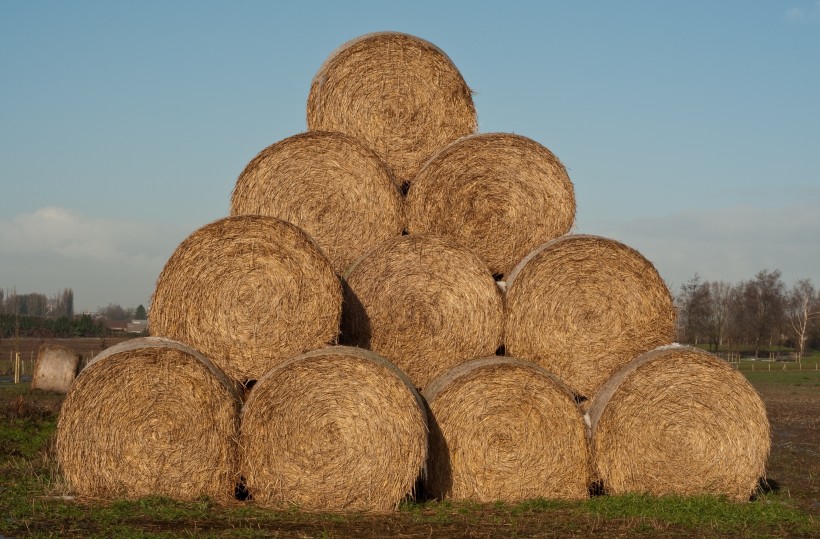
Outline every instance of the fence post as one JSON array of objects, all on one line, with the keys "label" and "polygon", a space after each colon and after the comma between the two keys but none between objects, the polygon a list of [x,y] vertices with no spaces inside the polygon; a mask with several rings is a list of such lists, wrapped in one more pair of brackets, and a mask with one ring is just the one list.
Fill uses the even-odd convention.
[{"label": "fence post", "polygon": [[19,384],[20,382],[20,356],[19,352],[15,354],[14,367],[14,384]]}]

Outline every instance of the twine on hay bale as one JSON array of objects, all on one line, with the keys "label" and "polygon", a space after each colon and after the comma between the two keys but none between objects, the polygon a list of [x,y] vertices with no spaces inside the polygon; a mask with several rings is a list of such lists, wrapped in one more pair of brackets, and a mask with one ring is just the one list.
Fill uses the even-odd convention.
[{"label": "twine on hay bale", "polygon": [[579,499],[587,497],[589,483],[587,447],[584,421],[571,392],[560,380],[537,365],[512,358],[488,357],[461,364],[431,382],[423,394],[429,405],[431,417],[430,452],[426,486],[428,494],[436,498],[470,499],[481,502],[500,500],[514,502],[540,497],[554,499]]},{"label": "twine on hay bale", "polygon": [[329,510],[386,510],[394,508],[411,492],[425,462],[427,446],[427,423],[422,400],[407,377],[386,359],[366,350],[337,346],[310,352],[277,365],[253,386],[243,410],[240,443],[242,450],[242,474],[253,500],[263,506]]},{"label": "twine on hay bale", "polygon": [[410,182],[426,160],[449,143],[476,130],[477,122],[471,91],[450,58],[436,46],[415,36],[394,32],[379,32],[365,35],[345,43],[328,57],[313,79],[307,103],[307,127],[311,130],[344,132],[363,141],[378,154],[390,168],[399,182]]},{"label": "twine on hay bale", "polygon": [[81,356],[74,350],[57,345],[45,344],[39,348],[37,357],[34,367],[31,385],[32,389],[36,389],[61,393],[67,393],[79,370]]},{"label": "twine on hay bale", "polygon": [[401,235],[404,225],[402,196],[389,171],[376,154],[355,139],[341,133],[325,132],[308,132],[284,139],[263,150],[248,164],[237,180],[231,199],[231,215],[254,214],[273,216],[295,224],[304,230],[318,243],[339,275],[354,261],[375,245],[391,237]]},{"label": "twine on hay bale", "polygon": [[343,342],[372,350],[388,358],[406,373],[418,388],[423,388],[435,377],[459,363],[475,358],[494,354],[501,343],[503,328],[503,302],[502,295],[487,267],[474,253],[450,240],[429,235],[406,235],[385,242],[356,262],[345,277],[345,299],[341,338]]},{"label": "twine on hay bale", "polygon": [[606,493],[638,492],[659,495],[669,494],[686,495],[706,494],[723,495],[736,500],[748,500],[757,487],[759,478],[763,477],[770,448],[770,429],[763,401],[743,375],[716,356],[691,347],[660,347],[643,355],[626,365],[607,381],[593,399],[588,413],[591,426],[591,447],[596,471]]},{"label": "twine on hay bale", "polygon": [[615,240],[589,235],[567,235],[544,244],[525,257],[511,273],[507,281],[506,296],[505,348],[508,355],[535,362],[559,377],[579,395],[591,398],[600,386],[621,366],[640,354],[673,341],[676,312],[668,289],[652,264],[637,251]]},{"label": "twine on hay bale", "polygon": [[218,500],[232,499],[238,478],[238,452],[236,444],[240,401],[238,389],[207,358],[194,349],[169,339],[146,337],[123,342],[100,353],[78,376],[62,406],[56,433],[56,456],[62,473],[70,487],[80,495],[108,498],[159,495],[187,501],[206,495]]},{"label": "twine on hay bale", "polygon": [[523,257],[538,245],[569,232],[574,222],[576,209],[573,185],[563,165],[551,151],[534,140],[518,135],[503,133],[490,133],[465,137],[451,144],[427,162],[413,181],[407,195],[407,228],[409,233],[425,232],[450,237],[475,251],[487,264],[494,275],[507,275]]},{"label": "twine on hay bale", "polygon": [[149,314],[151,333],[181,341],[197,349],[210,358],[231,378],[243,382],[256,379],[279,361],[333,342],[338,333],[342,299],[341,285],[329,262],[309,236],[295,225],[272,217],[245,215],[221,219],[198,229],[180,244],[167,262],[158,279]]}]

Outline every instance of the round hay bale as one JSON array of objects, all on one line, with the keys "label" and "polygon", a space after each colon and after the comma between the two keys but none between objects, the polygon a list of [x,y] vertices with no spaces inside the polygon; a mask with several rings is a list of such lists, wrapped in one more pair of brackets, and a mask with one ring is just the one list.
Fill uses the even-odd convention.
[{"label": "round hay bale", "polygon": [[342,324],[342,342],[372,350],[388,358],[406,373],[418,388],[423,388],[434,378],[454,366],[467,360],[494,354],[500,345],[503,329],[503,303],[502,294],[486,266],[473,252],[451,240],[429,235],[406,235],[384,242],[355,263],[345,278],[345,303]]},{"label": "round hay bale", "polygon": [[743,375],[716,356],[691,347],[673,346],[650,351],[627,364],[605,383],[593,399],[588,413],[591,426],[591,446],[596,473],[605,491],[613,494],[630,492],[687,495],[712,494],[747,501],[757,487],[759,478],[763,477],[770,448],[770,429],[763,401]]},{"label": "round hay bale", "polygon": [[579,395],[590,398],[617,369],[640,354],[673,341],[676,313],[669,290],[652,264],[637,251],[617,241],[596,236],[582,235],[567,235],[544,244],[525,257],[511,273],[507,281],[506,300],[505,347],[508,355],[536,362],[559,377]]},{"label": "round hay bale", "polygon": [[410,182],[426,160],[449,143],[477,130],[477,119],[471,91],[450,58],[436,46],[415,36],[394,32],[379,32],[365,35],[345,43],[328,57],[313,79],[307,103],[307,125],[310,130],[343,132],[362,140],[379,155],[390,168],[399,182]]},{"label": "round hay bale", "polygon": [[263,506],[329,510],[385,510],[395,508],[412,490],[425,462],[427,446],[427,423],[422,400],[407,377],[386,359],[366,350],[337,346],[310,352],[277,365],[257,382],[243,408],[240,442],[242,449],[241,471],[252,499]]},{"label": "round hay bale", "polygon": [[338,333],[342,299],[341,285],[329,262],[309,236],[294,225],[272,217],[245,215],[221,219],[198,229],[180,244],[167,262],[158,279],[149,315],[149,324],[152,334],[181,341],[197,349],[210,358],[231,378],[243,382],[256,379],[279,361],[333,342]]},{"label": "round hay bale", "polygon": [[507,275],[526,254],[541,244],[569,232],[574,222],[576,209],[573,185],[563,165],[551,151],[533,140],[519,135],[503,133],[470,135],[453,143],[427,162],[413,181],[407,195],[407,229],[410,234],[424,232],[450,237],[475,251],[487,264],[494,275]]},{"label": "round hay bale", "polygon": [[237,180],[231,199],[231,215],[254,214],[273,216],[292,223],[304,230],[318,243],[339,275],[354,261],[375,245],[391,237],[401,235],[404,225],[402,196],[389,171],[376,154],[355,139],[341,133],[325,132],[309,132],[287,138],[266,148],[248,164]]},{"label": "round hay bale", "polygon": [[232,499],[238,478],[238,438],[240,397],[237,388],[203,355],[190,347],[168,339],[145,337],[122,342],[100,353],[78,376],[64,402],[59,417],[56,436],[56,457],[63,475],[71,489],[81,495],[106,498],[133,498],[156,494],[186,501],[205,495],[218,500]]},{"label": "round hay bale", "polygon": [[44,344],[39,348],[37,357],[34,367],[31,385],[32,389],[36,389],[66,394],[78,373],[81,359],[80,354],[69,348],[56,345]]},{"label": "round hay bale", "polygon": [[426,488],[428,494],[436,498],[468,499],[480,502],[503,501],[514,502],[541,497],[551,499],[579,499],[587,497],[589,484],[587,445],[584,420],[571,392],[560,380],[537,365],[512,358],[488,357],[461,364],[431,382],[423,393],[431,413],[430,451]]}]

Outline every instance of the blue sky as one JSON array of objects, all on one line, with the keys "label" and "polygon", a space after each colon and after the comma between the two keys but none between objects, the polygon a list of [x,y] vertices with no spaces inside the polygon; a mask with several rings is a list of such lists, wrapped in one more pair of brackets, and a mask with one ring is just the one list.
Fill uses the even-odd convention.
[{"label": "blue sky", "polygon": [[577,194],[576,232],[605,235],[634,247],[653,262],[673,289],[697,272],[705,279],[738,282],[763,269],[780,269],[788,286],[801,277],[820,283],[820,0],[653,1],[413,2],[90,2],[2,1],[0,9],[0,288],[51,294],[73,287],[77,309],[92,310],[115,302],[125,307],[147,306],[160,270],[177,245],[196,228],[227,215],[231,190],[244,165],[267,145],[305,130],[305,106],[311,78],[337,46],[364,33],[385,30],[408,32],[435,43],[449,55],[473,90],[481,132],[515,132],[549,147],[567,166]]}]

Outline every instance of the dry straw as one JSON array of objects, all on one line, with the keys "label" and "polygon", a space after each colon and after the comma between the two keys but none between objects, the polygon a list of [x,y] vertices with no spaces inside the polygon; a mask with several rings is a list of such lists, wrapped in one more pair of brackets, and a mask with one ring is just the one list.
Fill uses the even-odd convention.
[{"label": "dry straw", "polygon": [[75,350],[56,345],[43,344],[39,349],[33,372],[31,387],[35,389],[50,391],[61,393],[67,393],[79,370],[81,357]]},{"label": "dry straw", "polygon": [[642,353],[671,342],[674,336],[675,311],[669,291],[653,265],[637,251],[611,239],[586,235],[569,235],[548,242],[530,253],[512,272],[507,282],[505,344],[507,354],[538,363],[558,376],[578,394],[589,398],[620,367]]},{"label": "dry straw", "polygon": [[373,350],[394,362],[408,375],[417,387],[422,388],[434,378],[454,366],[468,360],[493,354],[501,343],[503,328],[503,302],[501,294],[485,264],[471,251],[450,240],[428,235],[407,235],[385,242],[367,254],[354,265],[346,277],[344,316],[342,322],[342,340],[346,343]]},{"label": "dry straw", "polygon": [[461,364],[433,381],[423,392],[431,412],[430,452],[426,493],[437,498],[467,499],[483,502],[500,500],[512,502],[541,497],[551,499],[582,499],[588,494],[587,446],[584,421],[571,392],[554,376],[535,364],[511,358],[488,357]]},{"label": "dry straw", "polygon": [[406,376],[387,360],[367,350],[338,346],[310,352],[277,365],[254,386],[243,409],[240,444],[243,452],[241,470],[250,494],[259,505],[279,508],[295,506],[306,509],[337,510],[388,510],[396,507],[402,499],[411,494],[425,463],[427,443],[427,428],[423,402]]},{"label": "dry straw", "polygon": [[362,36],[346,43],[329,56],[313,79],[307,103],[307,127],[311,130],[344,132],[363,141],[385,161],[400,182],[410,182],[426,160],[449,143],[476,130],[477,126],[476,114],[470,90],[458,70],[448,56],[433,44],[414,36],[393,32],[381,32]]},{"label": "dry straw", "polygon": [[237,180],[231,199],[231,215],[254,214],[267,215],[291,222],[306,231],[319,245],[339,274],[369,249],[384,240],[402,233],[404,223],[401,193],[388,170],[375,153],[353,138],[340,133],[324,132],[310,132],[289,137],[270,146],[257,155],[246,167]]},{"label": "dry straw", "polygon": [[749,500],[764,473],[770,446],[770,430],[764,403],[746,379],[720,358],[691,347],[669,346],[646,353],[622,368],[601,389],[592,402],[589,412],[591,427],[591,445],[596,472],[605,490],[613,494],[629,492],[688,495],[707,494],[722,495],[739,500]]},{"label": "dry straw", "polygon": [[152,334],[181,341],[197,349],[210,358],[230,377],[241,382],[258,378],[279,361],[332,342],[338,333],[342,299],[341,285],[329,262],[309,236],[296,226],[272,217],[246,215],[221,219],[199,229],[182,242],[167,262],[158,279],[149,315]]},{"label": "dry straw", "polygon": [[456,141],[427,162],[412,183],[407,195],[407,228],[410,233],[427,232],[450,237],[476,251],[496,275],[507,275],[523,257],[538,245],[567,233],[573,225],[576,210],[573,186],[564,166],[550,150],[533,140],[519,135],[499,133],[468,136]]},{"label": "dry straw", "polygon": [[186,500],[206,495],[218,500],[227,500],[233,497],[237,481],[238,457],[237,441],[240,398],[236,387],[202,354],[180,343],[161,338],[147,337],[123,342],[100,353],[76,379],[62,407],[56,433],[56,456],[62,472],[71,489],[81,495],[106,498],[135,497],[159,495]]}]

